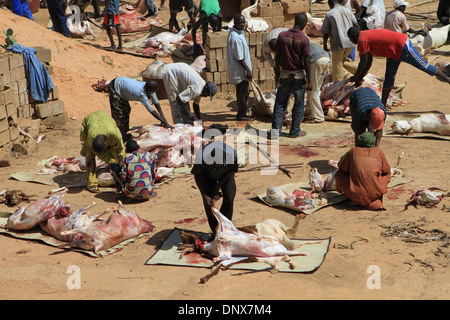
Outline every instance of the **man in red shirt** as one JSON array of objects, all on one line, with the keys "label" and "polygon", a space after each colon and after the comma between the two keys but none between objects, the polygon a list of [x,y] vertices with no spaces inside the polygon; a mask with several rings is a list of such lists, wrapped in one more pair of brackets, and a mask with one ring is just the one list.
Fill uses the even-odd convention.
[{"label": "man in red shirt", "polygon": [[310,40],[301,30],[305,28],[307,21],[307,17],[305,13],[298,13],[295,18],[295,23],[294,27],[286,31],[280,33],[278,37],[275,50],[276,54],[275,61],[275,79],[278,84],[272,122],[272,137],[278,137],[281,132],[286,108],[291,91],[294,95],[295,102],[292,111],[292,124],[290,129],[289,136],[293,138],[306,134],[300,130],[300,125],[303,119],[304,113],[304,104],[305,84],[307,84],[306,90],[311,91],[312,87],[310,80]]},{"label": "man in red shirt", "polygon": [[386,65],[385,78],[383,85],[382,96],[381,100],[385,107],[391,90],[394,85],[395,77],[401,61],[406,62],[421,70],[442,80],[450,83],[450,78],[440,70],[434,66],[426,62],[414,48],[406,34],[400,33],[385,29],[376,29],[361,31],[355,27],[351,27],[347,33],[351,41],[357,45],[360,57],[360,60],[356,74],[349,79],[358,86],[362,84],[363,78],[369,70],[372,64],[373,56],[387,57]]}]

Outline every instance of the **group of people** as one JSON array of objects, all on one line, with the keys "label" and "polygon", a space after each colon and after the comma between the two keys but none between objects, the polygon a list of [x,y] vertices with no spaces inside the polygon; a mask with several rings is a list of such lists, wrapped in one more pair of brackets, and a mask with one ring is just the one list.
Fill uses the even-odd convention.
[{"label": "group of people", "polygon": [[[409,27],[403,13],[408,4],[401,0],[395,0],[393,12],[388,13],[382,30],[377,19],[369,19],[369,15],[378,12],[364,2],[359,6],[356,0],[329,0],[330,10],[325,17],[322,27],[323,37],[323,47],[313,43],[303,31],[308,20],[305,13],[296,14],[293,28],[278,28],[271,31],[264,43],[264,52],[274,69],[277,88],[270,139],[278,138],[282,134],[282,127],[289,96],[293,93],[295,102],[292,111],[292,124],[287,136],[294,138],[307,134],[299,128],[306,114],[316,124],[325,121],[320,101],[320,88],[329,69],[332,81],[342,81],[345,77],[344,69],[353,74],[349,79],[356,87],[350,98],[352,120],[351,127],[355,135],[355,146],[341,158],[335,178],[337,190],[356,202],[373,210],[383,209],[382,197],[387,191],[387,185],[390,180],[390,167],[380,147],[380,143],[387,114],[387,99],[394,84],[395,76],[401,61],[409,63],[423,71],[450,83],[450,78],[435,67],[425,62],[412,46],[405,32],[420,33]],[[125,196],[136,199],[148,199],[154,195],[153,188],[155,162],[159,154],[139,151],[139,146],[127,133],[129,129],[130,101],[140,101],[161,125],[171,128],[161,109],[156,93],[157,83],[153,81],[142,82],[124,77],[119,77],[111,81],[109,88],[111,116],[102,110],[90,114],[83,120],[81,135],[83,143],[82,155],[86,156],[87,174],[87,190],[98,193],[98,185],[95,173],[95,156],[113,165],[112,171]],[[201,194],[210,226],[213,231],[217,223],[210,209],[219,198],[223,198],[221,212],[231,220],[236,187],[234,176],[238,169],[236,151],[225,143],[213,142],[203,148],[200,154],[201,159],[192,168],[196,183]],[[200,97],[213,97],[217,92],[217,86],[212,82],[204,81],[194,69],[185,63],[169,63],[162,70],[162,78],[170,103],[173,123],[193,124],[194,119],[201,120]],[[254,79],[249,49],[244,32],[246,20],[242,14],[235,14],[233,27],[229,30],[226,58],[229,83],[235,85],[238,110],[236,116],[237,120],[248,120],[250,83]],[[221,28],[222,20],[217,0],[202,0],[199,7],[191,5],[192,0],[170,1],[171,19],[181,10],[186,9],[194,37],[199,27],[203,29],[202,45],[204,46],[209,23],[216,30]],[[385,79],[381,98],[370,88],[361,86],[364,77],[371,67],[373,56],[387,57]],[[355,49],[359,51],[360,62],[356,64],[353,57]],[[309,97],[305,108],[304,102],[305,92]],[[104,19],[116,19],[107,14]],[[193,113],[189,103],[193,100]],[[174,23],[171,27],[179,28],[178,24]]]}]

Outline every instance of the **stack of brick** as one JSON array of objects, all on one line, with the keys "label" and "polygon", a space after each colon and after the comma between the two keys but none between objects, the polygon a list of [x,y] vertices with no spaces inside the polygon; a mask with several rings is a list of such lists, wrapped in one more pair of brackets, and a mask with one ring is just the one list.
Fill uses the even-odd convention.
[{"label": "stack of brick", "polygon": [[282,27],[291,28],[294,26],[295,14],[302,12],[308,12],[310,8],[309,0],[282,0],[279,2],[274,2],[267,0],[262,1],[264,2],[259,2],[257,6],[257,15],[265,20],[274,28]]},{"label": "stack of brick", "polygon": [[[50,92],[49,101],[45,103],[34,101],[27,91],[27,82],[24,58],[22,54],[5,51],[0,54],[0,147],[11,148],[15,147],[15,144],[20,143],[19,132],[18,119],[37,119],[41,122],[48,121],[49,118],[57,117],[65,113],[64,103],[59,98],[57,86]],[[51,59],[51,51],[47,49],[34,47],[38,50],[36,54],[39,59],[46,67],[50,75],[52,74]]]},{"label": "stack of brick", "polygon": [[[205,50],[206,58],[206,70],[203,74],[203,78],[207,81],[211,81],[217,84],[219,92],[226,94],[230,93],[235,95],[235,86],[230,84],[228,80],[226,55],[227,51],[226,45],[229,31],[221,31],[219,32],[209,32],[207,35],[207,42]],[[275,89],[275,84],[273,70],[268,61],[263,56],[262,49],[262,45],[268,34],[271,29],[261,32],[246,33],[246,37],[250,53],[252,65],[253,78],[260,88],[264,91],[270,91]]]}]

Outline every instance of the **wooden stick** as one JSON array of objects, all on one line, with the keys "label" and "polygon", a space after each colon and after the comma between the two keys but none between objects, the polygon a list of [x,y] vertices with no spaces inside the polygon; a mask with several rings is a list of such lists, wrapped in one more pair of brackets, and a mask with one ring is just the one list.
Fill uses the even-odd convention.
[{"label": "wooden stick", "polygon": [[415,4],[409,6],[409,8],[411,8],[425,4],[439,1],[437,0],[429,0],[427,1]]}]

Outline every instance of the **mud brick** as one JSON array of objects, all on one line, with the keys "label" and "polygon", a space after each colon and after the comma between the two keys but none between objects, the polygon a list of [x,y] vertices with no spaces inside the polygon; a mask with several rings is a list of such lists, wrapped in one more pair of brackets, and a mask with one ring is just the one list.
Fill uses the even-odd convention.
[{"label": "mud brick", "polygon": [[206,44],[205,51],[205,53],[206,57],[212,60],[215,60],[216,58],[216,51],[217,50],[209,48]]},{"label": "mud brick", "polygon": [[27,104],[22,106],[23,110],[23,117],[21,118],[28,118],[32,116],[32,109],[30,104]]},{"label": "mud brick", "polygon": [[24,105],[29,104],[29,94],[26,92],[23,92],[19,93],[19,106],[23,106]]},{"label": "mud brick", "polygon": [[51,96],[52,100],[58,100],[59,98],[59,88],[56,86],[55,85],[51,92]]},{"label": "mud brick", "polygon": [[9,55],[9,64],[10,70],[16,69],[16,68],[24,66],[24,59],[22,55],[23,54],[15,53],[11,53],[13,54]]},{"label": "mud brick", "polygon": [[41,124],[49,128],[61,127],[65,125],[68,119],[68,113],[66,112],[60,113],[62,114],[46,117],[48,118],[41,119]]},{"label": "mud brick", "polygon": [[0,119],[5,118],[7,115],[6,110],[6,106],[4,104],[0,103]]},{"label": "mud brick", "polygon": [[19,128],[15,126],[13,126],[9,128],[10,140],[12,141],[16,140],[19,136]]},{"label": "mud brick", "polygon": [[259,58],[260,57],[262,57],[262,44],[258,44],[257,46],[256,44],[255,51],[255,56]]},{"label": "mud brick", "polygon": [[284,27],[287,27],[292,28],[294,26],[295,22],[295,14],[289,14],[285,13],[284,16]]},{"label": "mud brick", "polygon": [[225,70],[225,72],[221,72],[221,84],[224,85],[222,84],[227,84],[228,82],[228,74]]},{"label": "mud brick", "polygon": [[0,91],[0,95],[3,95],[4,106],[5,105],[12,103],[14,100],[15,95],[14,88],[8,86],[4,86],[5,90],[1,92]]},{"label": "mud brick", "polygon": [[0,146],[3,146],[9,143],[10,143],[10,135],[9,130],[4,130],[6,131],[0,132]]},{"label": "mud brick", "polygon": [[221,72],[226,71],[226,60],[222,59],[218,59],[220,60],[217,60],[217,71]]},{"label": "mud brick", "polygon": [[206,59],[206,67],[207,71],[214,72],[218,71],[217,70],[217,63],[215,59],[214,60],[206,58],[205,61]]},{"label": "mud brick", "polygon": [[272,27],[274,28],[278,28],[283,27],[284,23],[284,16],[282,15],[278,16],[276,16],[272,17]]},{"label": "mud brick", "polygon": [[283,8],[280,2],[269,2],[267,3],[258,3],[257,8],[257,15],[264,18],[267,17],[279,16],[283,14]]},{"label": "mud brick", "polygon": [[25,69],[25,67],[23,66],[19,67],[17,67],[13,69],[11,69],[11,81],[16,81],[21,80],[26,78]]},{"label": "mud brick", "polygon": [[4,78],[3,73],[0,72],[0,91],[3,90],[4,87],[6,83]]},{"label": "mud brick", "polygon": [[12,81],[14,82],[10,82],[9,86],[12,87],[15,95],[18,95],[19,91],[19,86],[17,81]]},{"label": "mud brick", "polygon": [[212,72],[205,72],[205,75],[204,80],[208,82],[214,82],[214,73]]},{"label": "mud brick", "polygon": [[7,117],[17,117],[17,107],[14,103],[10,103],[5,106],[6,110]]},{"label": "mud brick", "polygon": [[50,65],[50,63],[44,63],[44,65],[46,69],[49,74],[49,75],[53,75],[53,66]]},{"label": "mud brick", "polygon": [[249,40],[248,45],[251,46],[256,45],[257,43],[257,34],[254,32],[250,32],[249,35]]},{"label": "mud brick", "polygon": [[301,12],[305,12],[309,11],[310,7],[309,6],[309,0],[282,0],[281,3],[285,13],[290,14],[296,14]]},{"label": "mud brick", "polygon": [[9,85],[11,82],[11,72],[9,69],[3,72],[3,80],[5,85]]},{"label": "mud brick", "polygon": [[0,54],[0,73],[2,74],[8,70],[9,70],[9,59],[8,54],[2,53],[4,54]]},{"label": "mud brick", "polygon": [[9,127],[8,118],[4,117],[3,119],[0,119],[0,132],[2,132],[9,129]]},{"label": "mud brick", "polygon": [[227,31],[220,31],[216,32],[208,32],[207,35],[207,45],[210,49],[221,48],[225,46],[227,41],[228,33]]},{"label": "mud brick", "polygon": [[51,61],[51,50],[49,49],[44,48],[40,46],[36,46],[33,48],[37,50],[36,55],[41,63],[50,63]]},{"label": "mud brick", "polygon": [[18,88],[19,94],[23,92],[27,92],[27,79],[25,78],[26,79],[22,79],[17,81],[18,85]]},{"label": "mud brick", "polygon": [[221,84],[221,73],[219,72],[214,72],[214,83],[217,84]]},{"label": "mud brick", "polygon": [[56,101],[52,101],[45,103],[40,103],[35,105],[36,115],[40,118],[44,118],[61,114],[65,112],[64,102],[61,100],[54,100]]}]

